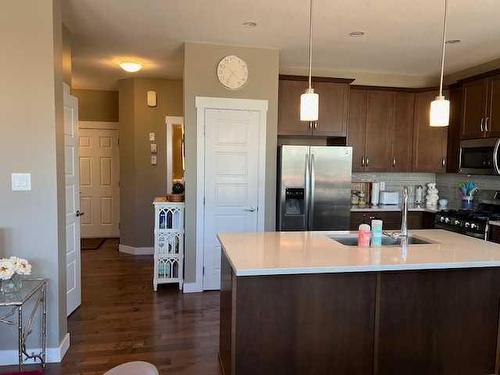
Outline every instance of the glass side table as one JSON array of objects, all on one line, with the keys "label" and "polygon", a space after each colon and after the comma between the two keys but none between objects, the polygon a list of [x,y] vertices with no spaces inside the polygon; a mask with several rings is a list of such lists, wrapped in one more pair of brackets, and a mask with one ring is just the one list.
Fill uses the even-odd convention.
[{"label": "glass side table", "polygon": [[[4,324],[17,327],[18,341],[18,364],[21,369],[25,359],[39,360],[45,368],[47,343],[47,306],[46,302],[47,290],[47,279],[28,277],[19,277],[16,282],[17,286],[14,291],[4,292],[0,292],[0,324]],[[38,312],[40,323],[40,332],[39,336],[40,344],[40,351],[37,353],[33,352],[27,353],[26,343],[33,330],[33,325]],[[23,311],[26,310],[27,320],[23,322]]]}]

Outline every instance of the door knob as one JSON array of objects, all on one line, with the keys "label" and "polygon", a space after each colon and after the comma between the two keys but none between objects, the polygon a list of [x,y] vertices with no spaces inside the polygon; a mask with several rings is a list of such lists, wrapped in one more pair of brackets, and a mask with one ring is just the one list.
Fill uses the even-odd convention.
[{"label": "door knob", "polygon": [[80,217],[84,215],[86,213],[79,211],[81,210],[77,210],[76,213],[76,217]]},{"label": "door knob", "polygon": [[249,208],[245,208],[244,211],[251,212],[255,212],[256,210],[256,208],[255,207],[251,207]]}]

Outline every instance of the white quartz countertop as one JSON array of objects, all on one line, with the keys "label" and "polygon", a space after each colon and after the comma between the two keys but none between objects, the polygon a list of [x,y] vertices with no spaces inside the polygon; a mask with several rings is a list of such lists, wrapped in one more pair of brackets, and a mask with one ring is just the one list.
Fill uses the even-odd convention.
[{"label": "white quartz countertop", "polygon": [[[351,212],[382,212],[401,211],[401,207],[398,205],[378,205],[376,206],[367,206],[363,207],[357,206],[351,206]],[[407,209],[410,211],[423,212],[429,212],[434,213],[439,211],[439,209],[430,209],[424,206],[424,207],[411,206]]]},{"label": "white quartz countertop", "polygon": [[326,273],[379,271],[491,267],[500,267],[500,245],[448,231],[436,229],[410,231],[411,235],[433,243],[409,245],[405,248],[394,246],[387,246],[367,248],[361,248],[354,246],[347,246],[329,238],[329,234],[351,232],[272,232],[250,233],[223,233],[218,236],[223,248],[236,276],[245,276],[291,274]]}]

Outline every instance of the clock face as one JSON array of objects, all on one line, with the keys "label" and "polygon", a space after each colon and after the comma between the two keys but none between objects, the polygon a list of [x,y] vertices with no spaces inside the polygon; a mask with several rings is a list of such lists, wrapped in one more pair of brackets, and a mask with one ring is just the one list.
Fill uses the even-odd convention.
[{"label": "clock face", "polygon": [[230,55],[225,57],[219,62],[217,70],[217,75],[222,85],[229,89],[234,90],[238,89],[245,85],[248,79],[248,68],[246,62],[240,58],[234,55]]}]

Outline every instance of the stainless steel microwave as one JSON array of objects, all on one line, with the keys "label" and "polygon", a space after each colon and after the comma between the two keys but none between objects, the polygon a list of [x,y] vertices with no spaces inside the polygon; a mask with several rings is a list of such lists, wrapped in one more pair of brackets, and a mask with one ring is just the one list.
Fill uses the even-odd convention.
[{"label": "stainless steel microwave", "polygon": [[500,161],[499,149],[500,145],[500,138],[489,138],[485,139],[462,140],[460,144],[460,173],[467,174],[494,175],[500,175],[500,171],[499,167]]}]

